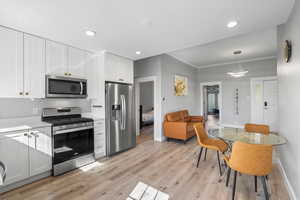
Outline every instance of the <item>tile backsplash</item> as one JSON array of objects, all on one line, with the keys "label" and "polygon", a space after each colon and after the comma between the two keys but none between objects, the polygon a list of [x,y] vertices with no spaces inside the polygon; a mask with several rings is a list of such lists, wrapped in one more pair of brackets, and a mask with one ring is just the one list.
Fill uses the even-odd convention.
[{"label": "tile backsplash", "polygon": [[42,109],[48,107],[81,107],[83,113],[86,112],[90,112],[91,110],[91,104],[90,100],[84,99],[28,99],[6,98],[0,98],[0,119],[7,118],[22,117],[37,116],[41,116]]}]

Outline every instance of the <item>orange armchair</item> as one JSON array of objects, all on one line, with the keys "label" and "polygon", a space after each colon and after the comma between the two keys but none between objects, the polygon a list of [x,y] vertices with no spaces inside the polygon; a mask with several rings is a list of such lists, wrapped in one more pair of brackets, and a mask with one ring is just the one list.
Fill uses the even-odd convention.
[{"label": "orange armchair", "polygon": [[232,153],[230,157],[225,156],[224,159],[229,167],[227,175],[226,186],[228,186],[230,175],[231,169],[235,170],[234,171],[234,177],[233,188],[232,199],[234,200],[236,186],[237,172],[244,173],[244,174],[253,175],[255,178],[255,191],[257,191],[257,176],[260,176],[263,186],[266,200],[268,200],[269,196],[266,185],[266,176],[271,173],[272,169],[272,145],[267,145],[249,144],[241,142],[235,142],[233,146]]},{"label": "orange armchair", "polygon": [[202,123],[204,126],[204,121],[202,116],[191,116],[189,115],[187,110],[181,110],[183,111],[174,112],[166,114],[165,119],[163,125],[165,138],[166,136],[168,141],[169,137],[170,138],[182,140],[184,141],[184,143],[190,138],[194,136],[195,136],[195,132],[193,126],[196,123]]}]

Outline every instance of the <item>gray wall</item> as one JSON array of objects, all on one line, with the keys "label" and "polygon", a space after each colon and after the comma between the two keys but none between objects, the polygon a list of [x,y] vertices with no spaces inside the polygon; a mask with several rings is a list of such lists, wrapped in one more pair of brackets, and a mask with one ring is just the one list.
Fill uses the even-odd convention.
[{"label": "gray wall", "polygon": [[136,78],[150,76],[158,76],[160,79],[161,73],[161,57],[159,56],[155,56],[148,58],[139,60],[134,62],[134,77]]},{"label": "gray wall", "polygon": [[37,116],[41,116],[41,114],[42,108],[49,107],[70,107],[75,106],[83,108],[83,112],[90,112],[90,101],[88,100],[71,99],[67,100],[57,99],[28,99],[6,98],[0,98],[0,118],[7,118],[22,117]]},{"label": "gray wall", "polygon": [[[242,63],[241,66],[235,64],[220,66],[211,67],[198,70],[198,79],[199,85],[196,85],[200,94],[200,83],[203,82],[207,82],[222,81],[222,124],[241,126],[246,123],[250,121],[251,104],[250,93],[250,78],[255,77],[272,76],[276,76],[276,58],[272,59]],[[227,72],[236,71],[241,69],[248,70],[248,74],[242,78],[234,78],[228,75],[227,76]],[[237,87],[239,90],[239,115],[235,115],[234,102],[234,91]],[[196,109],[200,109],[200,103],[198,103]],[[200,95],[199,93],[199,98],[196,102],[200,102]]]},{"label": "gray wall", "polygon": [[[278,27],[278,65],[279,95],[279,130],[280,134],[286,137],[288,141],[288,143],[280,148],[280,158],[288,178],[294,190],[297,199],[300,199],[300,155],[299,157],[300,149],[300,125],[299,121],[300,117],[300,45],[300,2],[295,0],[295,5],[292,13],[287,23]],[[283,53],[282,48],[284,40],[292,40],[293,52],[291,61],[288,63],[283,62]]]},{"label": "gray wall", "polygon": [[146,112],[151,111],[154,106],[154,83],[152,82],[144,82],[140,84],[140,105],[144,106],[143,107],[143,112]]},{"label": "gray wall", "polygon": [[[162,96],[165,100],[163,102],[162,111],[164,116],[167,112],[179,111],[177,110],[188,109],[191,114],[196,114],[195,109],[194,110],[196,104],[195,100],[197,91],[196,92],[197,78],[197,69],[178,60],[168,55],[165,54],[161,56],[162,72]],[[175,74],[185,76],[188,78],[188,96],[175,96],[174,89],[174,78]]]}]

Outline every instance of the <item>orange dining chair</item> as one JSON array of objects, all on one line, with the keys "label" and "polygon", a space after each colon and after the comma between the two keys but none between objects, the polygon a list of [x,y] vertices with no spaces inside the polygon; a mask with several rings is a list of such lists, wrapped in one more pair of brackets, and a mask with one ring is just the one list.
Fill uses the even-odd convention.
[{"label": "orange dining chair", "polygon": [[227,187],[229,182],[230,177],[231,169],[234,170],[234,180],[233,185],[232,200],[234,200],[235,192],[236,188],[237,172],[246,174],[251,175],[255,177],[255,186],[257,187],[256,177],[260,177],[262,182],[266,200],[269,200],[269,195],[267,190],[266,181],[266,176],[271,173],[272,169],[272,145],[251,144],[240,142],[234,142],[232,152],[230,157],[224,156],[226,162],[228,167],[226,185]]},{"label": "orange dining chair", "polygon": [[252,124],[248,123],[244,125],[246,126],[244,127],[246,132],[257,133],[259,133],[267,135],[270,133],[270,130],[268,125],[256,124]]},{"label": "orange dining chair", "polygon": [[215,150],[217,153],[218,162],[220,175],[222,175],[221,165],[219,156],[219,152],[223,153],[223,154],[227,151],[228,147],[228,144],[223,141],[219,139],[209,138],[206,132],[202,123],[197,123],[193,125],[197,136],[197,140],[200,147],[201,145],[201,147],[198,158],[197,164],[197,168],[198,168],[202,153],[204,147],[205,149],[205,156],[204,160],[206,160],[206,157],[207,149]]}]

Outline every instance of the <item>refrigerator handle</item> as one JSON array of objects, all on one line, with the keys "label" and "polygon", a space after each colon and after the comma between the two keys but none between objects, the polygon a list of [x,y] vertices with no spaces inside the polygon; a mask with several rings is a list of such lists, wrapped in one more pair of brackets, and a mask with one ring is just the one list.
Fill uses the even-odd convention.
[{"label": "refrigerator handle", "polygon": [[121,104],[122,102],[121,108],[122,106],[122,110],[121,119],[122,117],[121,122],[121,129],[124,130],[125,130],[126,126],[126,102],[125,97],[124,95],[120,95],[121,99]]}]

